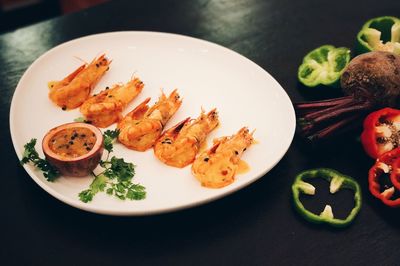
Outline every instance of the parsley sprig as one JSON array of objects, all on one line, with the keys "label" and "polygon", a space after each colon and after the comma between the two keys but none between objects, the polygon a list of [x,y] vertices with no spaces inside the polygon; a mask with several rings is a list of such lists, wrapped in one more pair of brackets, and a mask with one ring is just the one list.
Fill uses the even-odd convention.
[{"label": "parsley sprig", "polygon": [[109,156],[113,149],[113,142],[118,137],[119,131],[117,130],[108,130],[103,133],[104,141],[104,149],[108,152],[106,160],[100,162],[100,166],[105,169],[101,173],[97,174],[92,173],[95,178],[89,188],[79,193],[80,200],[84,202],[90,202],[98,192],[105,192],[110,195],[113,195],[122,200],[128,199],[133,200],[140,200],[146,197],[145,187],[141,186],[142,185],[132,183],[132,179],[135,174],[135,166],[131,163],[125,162],[122,158],[118,158],[114,156],[109,160]]},{"label": "parsley sprig", "polygon": [[60,175],[59,171],[51,165],[44,159],[40,158],[37,151],[36,151],[35,147],[37,140],[38,139],[30,139],[32,140],[24,145],[24,150],[23,157],[20,162],[22,165],[31,162],[33,163],[35,167],[39,168],[43,173],[44,177],[48,180],[46,181],[52,182]]},{"label": "parsley sprig", "polygon": [[88,120],[87,120],[83,117],[77,117],[79,118],[75,118],[74,121],[74,122],[78,122],[91,124],[92,123]]},{"label": "parsley sprig", "polygon": [[116,130],[107,130],[103,133],[104,141],[104,147],[108,152],[108,156],[113,150],[113,143],[114,141],[118,136],[120,132],[119,129],[114,129]]}]

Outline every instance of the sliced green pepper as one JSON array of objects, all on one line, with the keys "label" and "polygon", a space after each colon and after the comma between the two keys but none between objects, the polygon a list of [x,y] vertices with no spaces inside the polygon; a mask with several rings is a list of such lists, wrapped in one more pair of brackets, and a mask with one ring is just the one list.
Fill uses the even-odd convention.
[{"label": "sliced green pepper", "polygon": [[[349,225],[354,219],[360,210],[361,206],[361,189],[357,182],[352,178],[342,174],[332,169],[324,168],[314,169],[305,171],[296,176],[292,189],[294,204],[297,211],[307,220],[314,223],[325,223],[337,227],[343,227]],[[324,210],[318,215],[308,211],[300,201],[300,194],[315,195],[315,187],[304,180],[314,178],[322,178],[330,182],[330,193],[334,194],[342,188],[347,188],[354,191],[354,197],[355,205],[348,216],[344,219],[335,219],[330,205],[326,205]]]},{"label": "sliced green pepper", "polygon": [[380,51],[386,51],[395,53],[400,55],[400,19],[396,17],[388,16],[384,16],[371,19],[365,23],[360,31],[357,35],[357,52],[359,54],[377,50]]},{"label": "sliced green pepper", "polygon": [[331,45],[324,45],[317,48],[308,53],[304,58],[302,63],[299,67],[298,72],[298,78],[300,82],[309,87],[314,87],[320,85],[325,85],[334,87],[338,87],[340,77],[350,60],[350,49],[343,47],[336,48]]}]

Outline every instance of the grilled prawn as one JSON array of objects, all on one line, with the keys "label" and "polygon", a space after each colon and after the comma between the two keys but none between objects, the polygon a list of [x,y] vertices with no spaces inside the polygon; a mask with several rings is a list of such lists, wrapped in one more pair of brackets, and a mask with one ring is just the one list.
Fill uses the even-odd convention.
[{"label": "grilled prawn", "polygon": [[203,152],[196,158],[192,165],[192,174],[201,182],[202,186],[213,188],[220,188],[228,185],[233,182],[241,156],[246,149],[248,147],[254,142],[253,137],[253,133],[250,133],[247,127],[243,127],[235,134],[229,137],[222,137],[214,140],[214,144],[210,149]]},{"label": "grilled prawn", "polygon": [[86,120],[91,122],[94,125],[102,128],[107,127],[116,122],[122,119],[122,112],[125,107],[141,92],[144,86],[143,82],[139,78],[135,78],[123,85],[122,84],[118,84],[113,87],[109,89],[107,88],[98,94],[93,96],[88,99],[81,105],[80,110],[84,116]]},{"label": "grilled prawn", "polygon": [[109,68],[110,61],[109,61],[104,54],[99,57],[94,59],[90,64],[85,64],[76,69],[75,71],[60,81],[50,81],[48,84],[49,90],[49,97],[53,102],[64,110],[77,108],[88,98],[92,89]]},{"label": "grilled prawn", "polygon": [[166,164],[172,166],[182,168],[188,165],[194,161],[195,157],[198,152],[201,145],[205,140],[208,134],[217,127],[219,123],[218,116],[216,109],[212,109],[209,113],[205,114],[203,110],[198,118],[194,120],[186,119],[166,131],[157,141],[154,147],[154,152],[157,158]]},{"label": "grilled prawn", "polygon": [[139,151],[144,151],[152,147],[156,141],[160,136],[163,129],[168,120],[172,117],[179,108],[182,102],[179,95],[175,89],[168,97],[163,93],[159,98],[158,102],[151,107],[147,106],[151,98],[148,98],[128,114],[119,122],[118,127],[120,131],[118,138],[118,140],[128,148]]}]

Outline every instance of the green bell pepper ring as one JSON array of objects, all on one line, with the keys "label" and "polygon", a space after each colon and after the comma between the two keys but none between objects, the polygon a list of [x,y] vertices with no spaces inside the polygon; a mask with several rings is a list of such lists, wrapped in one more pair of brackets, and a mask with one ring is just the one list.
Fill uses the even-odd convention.
[{"label": "green bell pepper ring", "polygon": [[350,60],[350,49],[343,47],[337,48],[331,45],[324,45],[317,48],[308,53],[303,59],[302,63],[299,67],[298,72],[298,78],[300,82],[309,87],[314,87],[320,85],[324,85],[334,87],[338,87],[340,77]]},{"label": "green bell pepper ring", "polygon": [[371,19],[365,23],[360,31],[357,35],[357,52],[359,54],[377,50],[391,52],[400,55],[400,19],[396,17],[388,16],[384,16]]},{"label": "green bell pepper ring", "polygon": [[[306,220],[317,224],[324,223],[337,227],[344,227],[350,224],[354,219],[360,210],[361,206],[361,190],[359,184],[352,178],[342,174],[332,169],[324,168],[315,169],[304,171],[297,175],[292,186],[292,191],[295,208]],[[354,191],[354,197],[355,205],[348,216],[344,219],[335,219],[330,205],[326,205],[324,210],[318,215],[308,211],[300,201],[300,194],[315,195],[315,187],[305,181],[305,179],[322,178],[330,182],[330,193],[334,194],[342,188],[347,188]]]}]

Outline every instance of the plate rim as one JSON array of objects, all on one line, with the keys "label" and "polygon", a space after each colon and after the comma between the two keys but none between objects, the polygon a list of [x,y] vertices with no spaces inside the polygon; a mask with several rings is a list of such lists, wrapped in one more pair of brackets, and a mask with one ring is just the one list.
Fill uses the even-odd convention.
[{"label": "plate rim", "polygon": [[11,102],[9,116],[9,125],[12,142],[19,161],[22,159],[22,153],[18,149],[15,137],[15,130],[14,118],[16,106],[16,96],[22,89],[18,89],[26,78],[30,70],[42,61],[49,54],[75,42],[107,35],[126,35],[143,34],[148,35],[171,36],[175,38],[181,38],[188,39],[192,41],[201,42],[209,46],[213,46],[218,49],[221,49],[243,59],[266,74],[272,81],[276,83],[289,104],[290,108],[290,114],[292,122],[290,130],[291,132],[287,142],[286,148],[281,150],[281,154],[277,157],[278,159],[261,173],[245,182],[239,186],[222,192],[204,199],[178,206],[157,208],[147,211],[139,211],[134,209],[130,210],[125,210],[115,209],[113,210],[94,207],[89,203],[83,203],[62,194],[45,183],[49,181],[39,179],[29,165],[23,165],[23,167],[30,177],[45,191],[58,200],[75,208],[93,213],[115,216],[146,216],[174,212],[199,206],[220,199],[238,191],[248,186],[263,177],[281,161],[289,149],[294,139],[296,124],[295,113],[293,104],[287,92],[271,74],[253,61],[238,52],[216,43],[202,39],[186,35],[174,33],[153,31],[110,31],[82,36],[59,44],[55,46],[43,53],[32,62],[22,75],[17,84],[14,91]]}]

